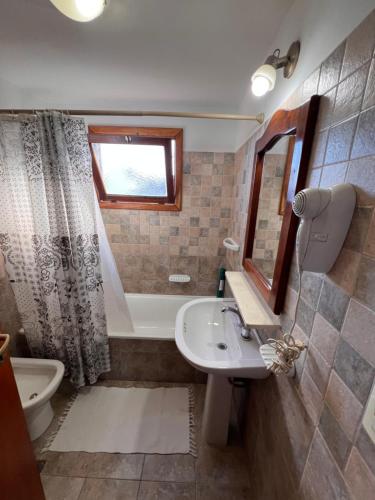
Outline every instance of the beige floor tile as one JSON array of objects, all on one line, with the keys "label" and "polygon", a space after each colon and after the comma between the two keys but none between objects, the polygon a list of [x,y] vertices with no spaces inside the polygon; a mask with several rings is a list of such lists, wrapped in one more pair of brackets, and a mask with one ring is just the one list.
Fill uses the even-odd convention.
[{"label": "beige floor tile", "polygon": [[224,449],[218,449],[202,444],[197,461],[196,468],[197,481],[202,484],[206,483],[208,479],[219,486],[231,486],[235,485],[239,487],[249,487],[249,479],[247,467],[248,465],[248,459],[244,450],[239,447],[228,447]]},{"label": "beige floor tile", "polygon": [[162,482],[142,481],[140,487],[138,496],[138,500],[195,500],[195,483],[184,483]]},{"label": "beige floor tile", "polygon": [[85,480],[79,499],[80,500],[136,500],[140,483],[137,481],[120,480],[110,479],[98,479],[90,478]]},{"label": "beige floor tile", "polygon": [[198,483],[196,489],[196,500],[250,500],[251,498],[250,489],[246,487],[228,486],[226,487],[220,486],[214,483],[208,482],[202,484]]},{"label": "beige floor tile", "polygon": [[68,476],[93,477],[134,480],[140,479],[141,475],[144,457],[142,454],[120,454],[98,453],[74,452],[49,452],[46,456],[46,463],[43,470],[44,473],[49,474]]},{"label": "beige floor tile", "polygon": [[195,481],[195,464],[196,460],[190,455],[183,455],[179,454],[169,455],[145,455],[144,468],[143,466],[142,480],[155,481],[162,479],[164,481],[187,482],[191,482]]},{"label": "beige floor tile", "polygon": [[77,500],[81,491],[84,482],[84,478],[72,478],[56,476],[51,476],[43,474],[42,473],[41,478],[46,500]]}]

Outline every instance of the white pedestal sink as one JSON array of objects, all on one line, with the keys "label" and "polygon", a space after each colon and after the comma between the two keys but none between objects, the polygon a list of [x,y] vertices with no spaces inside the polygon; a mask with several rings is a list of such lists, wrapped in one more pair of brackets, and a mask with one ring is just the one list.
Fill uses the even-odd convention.
[{"label": "white pedestal sink", "polygon": [[177,347],[187,361],[199,370],[208,373],[208,381],[203,420],[203,432],[207,443],[218,446],[225,446],[227,442],[228,429],[232,395],[232,386],[228,378],[235,377],[259,379],[266,378],[269,374],[259,352],[259,345],[256,339],[244,340],[240,334],[240,330],[236,325],[236,315],[230,312],[221,312],[222,307],[236,304],[233,300],[211,298],[195,299],[184,305],[177,314],[175,335]]}]

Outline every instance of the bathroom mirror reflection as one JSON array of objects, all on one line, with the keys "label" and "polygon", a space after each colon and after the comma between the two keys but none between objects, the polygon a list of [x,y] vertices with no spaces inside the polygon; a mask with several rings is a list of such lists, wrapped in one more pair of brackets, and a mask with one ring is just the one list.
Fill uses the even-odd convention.
[{"label": "bathroom mirror reflection", "polygon": [[294,136],[282,136],[264,156],[255,232],[253,251],[252,258],[254,264],[268,282],[272,283],[274,272],[277,253],[279,244],[280,234],[286,202],[287,189],[289,180],[291,160],[294,144]]}]

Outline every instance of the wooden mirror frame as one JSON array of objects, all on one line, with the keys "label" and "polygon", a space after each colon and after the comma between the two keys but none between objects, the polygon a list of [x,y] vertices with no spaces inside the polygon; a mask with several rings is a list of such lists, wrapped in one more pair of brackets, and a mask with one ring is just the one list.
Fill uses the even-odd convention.
[{"label": "wooden mirror frame", "polygon": [[[299,219],[295,216],[292,210],[292,204],[295,194],[305,187],[316,122],[318,113],[320,96],[314,95],[307,103],[293,110],[278,110],[272,117],[262,137],[257,141],[255,146],[254,161],[246,231],[243,265],[248,275],[275,314],[280,314],[283,307]],[[280,138],[287,135],[295,136],[293,153],[288,155],[290,163],[286,165],[285,172],[290,171],[285,200],[283,220],[281,228],[272,284],[267,280],[253,262],[252,257],[256,226],[259,199],[265,153],[271,149]]]}]

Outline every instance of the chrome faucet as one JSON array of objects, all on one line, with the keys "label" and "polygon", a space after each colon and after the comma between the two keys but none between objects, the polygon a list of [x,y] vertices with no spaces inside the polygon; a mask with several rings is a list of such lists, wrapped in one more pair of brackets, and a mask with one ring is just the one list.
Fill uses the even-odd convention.
[{"label": "chrome faucet", "polygon": [[241,337],[245,340],[251,340],[251,336],[250,329],[245,323],[237,307],[226,306],[221,309],[221,312],[225,313],[226,312],[231,312],[235,314],[236,314],[239,319],[241,328]]}]

